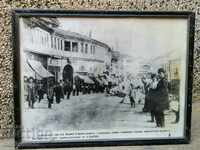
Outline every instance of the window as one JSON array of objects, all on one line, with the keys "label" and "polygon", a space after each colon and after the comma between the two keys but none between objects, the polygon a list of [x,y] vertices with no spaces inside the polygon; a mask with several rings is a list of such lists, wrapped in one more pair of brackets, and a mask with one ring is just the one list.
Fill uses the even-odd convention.
[{"label": "window", "polygon": [[64,40],[60,40],[60,47],[61,51],[63,48],[62,41]]},{"label": "window", "polygon": [[50,48],[50,35],[47,35],[47,47]]},{"label": "window", "polygon": [[93,54],[95,54],[95,45],[93,45]]},{"label": "window", "polygon": [[84,50],[84,45],[85,44],[81,43],[81,51],[83,54]]},{"label": "window", "polygon": [[53,48],[53,42],[54,44],[53,40],[53,36],[51,36],[51,48]]},{"label": "window", "polygon": [[44,34],[40,31],[39,30],[40,34],[41,41],[40,42],[42,43],[40,43],[42,47],[44,44]]},{"label": "window", "polygon": [[52,47],[56,49],[56,37],[54,37],[54,39],[53,43],[54,47]]},{"label": "window", "polygon": [[46,32],[45,37],[45,46],[48,47],[48,34]]},{"label": "window", "polygon": [[90,45],[90,53],[93,54],[93,45]]},{"label": "window", "polygon": [[64,50],[66,51],[70,51],[70,41],[64,41]]},{"label": "window", "polygon": [[60,39],[57,38],[57,48],[59,51],[60,47]]},{"label": "window", "polygon": [[78,43],[76,42],[72,42],[72,51],[74,52],[78,52]]},{"label": "window", "polygon": [[88,51],[88,44],[85,44],[85,53],[89,52]]}]

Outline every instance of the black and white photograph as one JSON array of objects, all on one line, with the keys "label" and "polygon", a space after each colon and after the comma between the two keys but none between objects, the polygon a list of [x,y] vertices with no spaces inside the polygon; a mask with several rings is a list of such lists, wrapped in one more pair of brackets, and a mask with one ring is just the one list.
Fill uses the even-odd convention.
[{"label": "black and white photograph", "polygon": [[152,17],[98,17],[92,16],[86,17],[82,16],[60,17],[52,16],[32,16],[19,18],[20,84],[20,106],[22,133],[21,137],[23,143],[42,143],[100,141],[146,140],[167,139],[181,139],[185,138],[187,97],[188,39],[189,25],[188,18],[174,18],[166,17],[162,18]]}]

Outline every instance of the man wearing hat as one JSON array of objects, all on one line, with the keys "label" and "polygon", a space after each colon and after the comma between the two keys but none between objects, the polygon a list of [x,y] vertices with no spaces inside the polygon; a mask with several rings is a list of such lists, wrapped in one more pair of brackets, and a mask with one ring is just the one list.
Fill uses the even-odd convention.
[{"label": "man wearing hat", "polygon": [[165,125],[164,111],[168,109],[169,109],[169,105],[168,90],[168,82],[166,78],[164,69],[163,68],[159,68],[158,71],[158,81],[156,89],[157,93],[157,95],[155,101],[155,116],[157,127],[164,127]]},{"label": "man wearing hat", "polygon": [[65,88],[64,86],[64,91],[67,96],[67,99],[70,99],[70,96],[73,89],[73,66],[72,68],[71,63],[68,57],[67,61],[67,65],[64,67],[63,72],[63,78],[64,84]]}]

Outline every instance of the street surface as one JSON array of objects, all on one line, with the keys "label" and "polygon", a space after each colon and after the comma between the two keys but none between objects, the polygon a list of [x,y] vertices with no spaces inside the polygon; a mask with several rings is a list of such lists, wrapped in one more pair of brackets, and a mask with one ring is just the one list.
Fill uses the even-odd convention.
[{"label": "street surface", "polygon": [[[200,146],[200,127],[199,129],[200,123],[200,118],[199,120],[200,112],[200,103],[199,101],[195,101],[192,105],[193,105],[192,110],[192,122],[191,139],[191,144],[187,144],[169,145],[153,145],[135,146],[122,146],[98,147],[89,147],[71,148],[67,148],[69,150],[75,150],[73,149],[80,150],[120,150],[160,150],[198,150]],[[0,142],[0,149],[3,150],[14,150],[14,138],[9,138],[11,139],[1,139]],[[66,150],[66,148],[59,148],[58,150]],[[40,150],[48,150],[46,149],[37,149]],[[32,150],[34,149],[29,149]]]},{"label": "street surface", "polygon": [[[34,109],[27,108],[28,104],[26,102],[26,106],[24,116],[24,120],[26,120],[24,123],[25,127],[36,129],[41,129],[46,130],[44,129],[63,130],[84,130],[120,128],[155,128],[157,124],[148,122],[150,119],[150,113],[142,113],[143,104],[136,104],[136,108],[131,108],[128,97],[124,102],[125,103],[120,104],[121,98],[114,96],[107,96],[104,94],[90,94],[88,95],[72,96],[69,100],[65,99],[59,104],[54,103],[51,110],[47,108],[47,100],[42,100],[40,103],[36,102]],[[176,125],[170,123],[174,121],[175,117],[173,113],[168,113],[166,116],[166,126],[174,127]]]}]

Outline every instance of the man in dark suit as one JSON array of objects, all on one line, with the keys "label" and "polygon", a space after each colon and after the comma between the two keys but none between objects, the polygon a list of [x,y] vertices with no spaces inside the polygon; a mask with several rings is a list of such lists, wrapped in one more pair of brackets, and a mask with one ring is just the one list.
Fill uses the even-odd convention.
[{"label": "man in dark suit", "polygon": [[70,96],[73,89],[73,68],[69,59],[67,59],[67,65],[64,67],[63,72],[63,78],[65,89],[65,94],[67,95],[67,99],[70,99]]},{"label": "man in dark suit", "polygon": [[158,69],[158,83],[156,88],[157,94],[155,101],[155,116],[157,127],[164,127],[165,125],[164,111],[168,109],[169,109],[169,105],[168,90],[168,82],[165,76],[165,72],[163,68],[159,68],[161,69]]},{"label": "man in dark suit", "polygon": [[52,108],[52,106],[54,98],[54,79],[50,78],[48,80],[47,94],[48,104],[48,108]]},{"label": "man in dark suit", "polygon": [[79,96],[79,93],[81,89],[81,79],[77,76],[75,76],[74,79],[74,83],[75,87],[74,92],[74,96],[77,95],[75,96]]},{"label": "man in dark suit", "polygon": [[156,74],[153,74],[152,72],[151,77],[151,82],[149,87],[148,96],[147,95],[148,99],[148,103],[149,103],[148,107],[149,107],[148,109],[151,115],[151,120],[148,122],[154,122],[155,116],[154,112],[155,110],[155,99],[157,99],[157,93],[156,89],[157,83],[157,78]]},{"label": "man in dark suit", "polygon": [[61,82],[56,82],[56,85],[54,87],[54,91],[56,99],[56,103],[60,103],[62,96],[63,98],[63,93],[62,86]]}]

